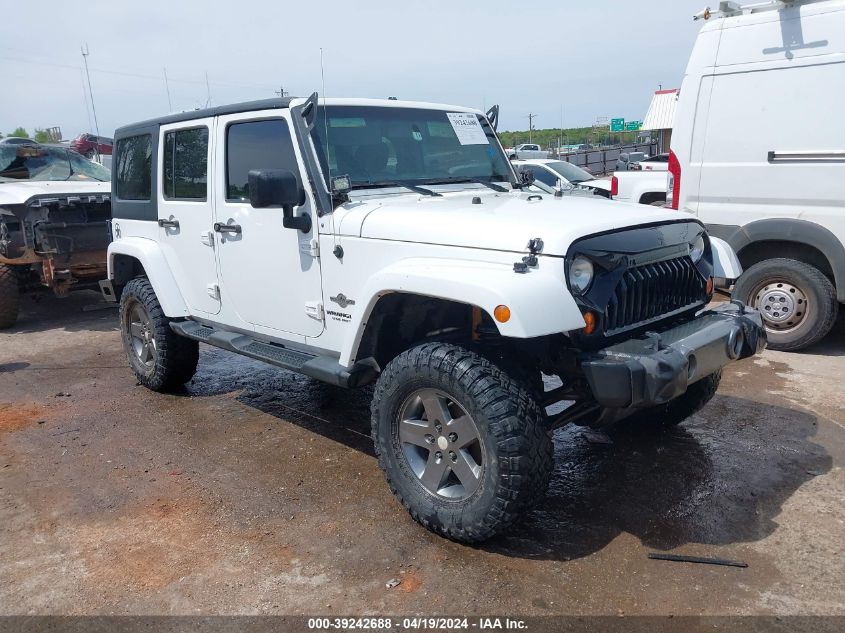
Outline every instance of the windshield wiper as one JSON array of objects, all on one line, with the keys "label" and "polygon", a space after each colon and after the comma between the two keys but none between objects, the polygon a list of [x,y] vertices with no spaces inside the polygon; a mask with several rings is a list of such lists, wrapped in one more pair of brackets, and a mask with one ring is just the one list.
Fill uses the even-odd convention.
[{"label": "windshield wiper", "polygon": [[349,189],[375,188],[379,187],[400,186],[420,194],[435,197],[441,197],[441,194],[424,187],[419,186],[409,182],[396,180],[396,181],[361,182],[354,185]]},{"label": "windshield wiper", "polygon": [[509,190],[505,187],[494,183],[492,181],[477,177],[455,177],[453,178],[447,178],[432,180],[426,180],[425,184],[449,184],[472,183],[481,184],[497,192],[506,192]]}]

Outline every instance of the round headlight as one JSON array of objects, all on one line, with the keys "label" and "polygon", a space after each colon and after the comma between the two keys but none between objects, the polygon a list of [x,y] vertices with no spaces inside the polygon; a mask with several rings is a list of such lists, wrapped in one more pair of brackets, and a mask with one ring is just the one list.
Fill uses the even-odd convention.
[{"label": "round headlight", "polygon": [[593,279],[594,271],[592,262],[588,259],[582,256],[577,256],[572,260],[569,270],[569,281],[572,291],[578,294],[583,294],[589,287]]},{"label": "round headlight", "polygon": [[704,237],[700,233],[690,244],[690,256],[693,262],[696,263],[701,259],[704,253],[705,245]]}]

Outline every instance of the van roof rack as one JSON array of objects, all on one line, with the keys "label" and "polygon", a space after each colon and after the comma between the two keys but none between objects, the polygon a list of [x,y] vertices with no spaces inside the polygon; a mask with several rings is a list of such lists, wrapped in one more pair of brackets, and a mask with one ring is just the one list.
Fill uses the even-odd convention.
[{"label": "van roof rack", "polygon": [[702,19],[707,20],[713,17],[731,17],[744,14],[767,10],[775,10],[801,3],[804,0],[767,0],[759,2],[744,3],[733,0],[722,0],[716,10],[712,10],[709,6],[704,9],[693,16],[693,20],[697,20]]}]

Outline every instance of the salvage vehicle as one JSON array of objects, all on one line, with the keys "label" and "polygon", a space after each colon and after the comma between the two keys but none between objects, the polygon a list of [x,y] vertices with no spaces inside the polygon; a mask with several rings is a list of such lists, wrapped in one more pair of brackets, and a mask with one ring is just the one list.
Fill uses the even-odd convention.
[{"label": "salvage vehicle", "polygon": [[[689,211],[705,222],[710,233],[729,241],[746,270],[732,289],[732,297],[760,309],[773,350],[800,350],[822,340],[835,325],[841,304],[845,302],[845,131],[839,123],[845,92],[845,4],[844,0],[797,1],[758,3],[721,2],[719,11],[707,9],[696,17],[707,18],[695,43],[679,95],[672,138],[669,196],[673,208]],[[801,124],[797,135],[791,123]]]},{"label": "salvage vehicle", "polygon": [[64,296],[73,289],[96,288],[106,271],[106,251],[110,238],[109,234],[111,175],[108,170],[65,148],[39,145],[32,143],[0,145],[0,328],[9,328],[17,321],[20,293],[26,289],[49,288],[58,296]]},{"label": "salvage vehicle", "polygon": [[[458,542],[478,542],[502,531],[543,496],[552,470],[552,429],[572,422],[599,427],[630,417],[676,425],[711,400],[726,364],[754,354],[766,344],[759,314],[736,302],[706,310],[716,276],[735,278],[741,271],[731,251],[686,214],[617,203],[592,196],[559,197],[526,192],[508,160],[488,116],[469,108],[392,100],[318,99],[316,93],[305,99],[272,99],[171,115],[122,127],[116,133],[112,235],[103,295],[119,302],[120,331],[129,364],[140,383],[155,391],[178,389],[195,375],[199,341],[343,387],[374,386],[370,423],[377,456],[391,489],[417,522]],[[562,386],[547,392],[541,375],[559,376]],[[548,416],[546,406],[570,400],[564,412]]]}]

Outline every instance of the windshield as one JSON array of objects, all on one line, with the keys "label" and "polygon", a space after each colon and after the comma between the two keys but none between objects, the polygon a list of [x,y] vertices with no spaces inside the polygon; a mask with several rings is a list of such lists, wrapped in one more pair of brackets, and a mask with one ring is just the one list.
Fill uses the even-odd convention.
[{"label": "windshield", "polygon": [[562,176],[566,180],[574,184],[594,179],[594,176],[577,166],[564,161],[546,162],[546,166]]},{"label": "windshield", "polygon": [[75,152],[63,148],[38,145],[0,145],[0,182],[21,180],[42,181],[95,181],[106,182],[111,180],[110,170],[81,156]]},{"label": "windshield", "polygon": [[511,172],[507,159],[499,146],[494,132],[483,117],[473,114],[414,108],[367,106],[325,106],[318,109],[316,124],[312,133],[315,147],[325,176],[349,175],[352,188],[387,185],[398,182],[418,185],[442,182],[479,180],[499,182],[510,182]]}]

